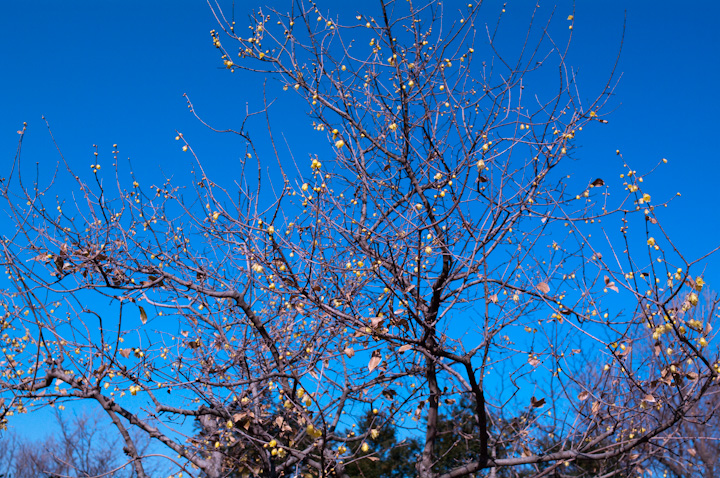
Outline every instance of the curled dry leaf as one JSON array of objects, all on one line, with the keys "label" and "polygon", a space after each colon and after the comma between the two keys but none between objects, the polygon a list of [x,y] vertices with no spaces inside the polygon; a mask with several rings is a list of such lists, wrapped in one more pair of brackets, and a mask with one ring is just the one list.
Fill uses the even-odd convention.
[{"label": "curled dry leaf", "polygon": [[604,276],[605,288],[615,291],[615,292],[619,292],[619,290],[615,283],[607,276]]},{"label": "curled dry leaf", "polygon": [[128,358],[132,351],[132,350],[128,348],[124,348],[119,350],[120,355],[124,357],[124,358]]},{"label": "curled dry leaf", "polygon": [[543,407],[546,403],[546,402],[545,398],[537,399],[533,396],[531,398],[531,404],[533,408],[539,408]]},{"label": "curled dry leaf", "polygon": [[355,354],[355,352],[353,348],[348,347],[344,349],[345,356],[346,355],[350,358],[352,358]]},{"label": "curled dry leaf", "polygon": [[550,289],[548,284],[545,282],[541,282],[537,284],[536,287],[539,291],[545,294],[549,293]]},{"label": "curled dry leaf", "polygon": [[590,395],[588,391],[583,391],[578,394],[578,400],[582,401],[586,400],[589,396]]},{"label": "curled dry leaf", "polygon": [[531,354],[528,357],[528,362],[532,367],[536,367],[540,362],[538,358],[537,360],[537,357]]},{"label": "curled dry leaf", "polygon": [[137,306],[139,307],[140,317],[142,324],[146,324],[147,320],[147,314],[145,310],[142,306]]},{"label": "curled dry leaf", "polygon": [[497,304],[498,300],[498,298],[497,294],[492,294],[494,295],[489,296],[489,298],[488,298],[493,304]]},{"label": "curled dry leaf", "polygon": [[412,347],[410,344],[406,344],[402,346],[398,349],[398,352],[402,353],[406,351],[411,349]]},{"label": "curled dry leaf", "polygon": [[371,373],[380,363],[382,359],[381,357],[381,353],[377,350],[372,353],[372,356],[368,364],[368,368]]},{"label": "curled dry leaf", "polygon": [[644,398],[643,400],[646,402],[651,403],[656,403],[656,400],[654,396],[650,394],[647,394]]}]

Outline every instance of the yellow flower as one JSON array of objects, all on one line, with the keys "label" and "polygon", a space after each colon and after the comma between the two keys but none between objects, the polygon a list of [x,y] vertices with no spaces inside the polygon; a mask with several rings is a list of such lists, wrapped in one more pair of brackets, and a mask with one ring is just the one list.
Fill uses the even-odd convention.
[{"label": "yellow flower", "polygon": [[389,125],[389,128],[391,131],[395,131],[397,128],[397,124],[395,123],[393,123]]},{"label": "yellow flower", "polygon": [[647,244],[650,246],[654,246],[655,244],[655,239],[652,237],[651,237],[647,240]]},{"label": "yellow flower", "polygon": [[339,149],[341,149],[345,144],[343,140],[341,139],[335,142],[335,147]]}]

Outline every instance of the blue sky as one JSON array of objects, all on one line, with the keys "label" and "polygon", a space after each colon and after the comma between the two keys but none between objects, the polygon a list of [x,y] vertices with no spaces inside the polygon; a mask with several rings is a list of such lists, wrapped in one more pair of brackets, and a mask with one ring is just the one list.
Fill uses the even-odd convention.
[{"label": "blue sky", "polygon": [[[208,32],[217,26],[207,4],[201,1],[66,1],[5,2],[0,20],[3,73],[0,77],[0,98],[3,114],[0,118],[0,149],[9,168],[23,120],[30,124],[24,145],[24,160],[50,169],[57,159],[40,116],[47,116],[62,150],[73,165],[84,167],[92,162],[93,143],[109,155],[112,143],[119,143],[121,154],[151,173],[172,168],[179,173],[191,163],[173,140],[176,129],[184,132],[210,169],[238,158],[240,142],[208,132],[189,114],[182,93],[187,93],[205,119],[221,127],[236,127],[247,104],[258,105],[262,84],[262,77],[224,71]],[[715,81],[719,68],[720,38],[714,20],[720,12],[716,2],[700,2],[684,9],[675,2],[631,1],[577,2],[571,62],[580,72],[579,82],[591,95],[607,76],[618,49],[626,7],[627,27],[619,69],[622,74],[609,124],[587,132],[578,142],[584,159],[602,174],[606,165],[620,166],[612,155],[619,148],[633,167],[641,172],[665,156],[670,162],[654,176],[651,186],[657,193],[682,191],[683,195],[667,213],[668,226],[682,245],[700,252],[717,243],[719,215],[715,207],[715,178],[720,171],[714,137],[720,100]],[[289,142],[302,138],[295,125],[303,119],[303,110],[276,109],[274,118]],[[521,31],[528,18],[523,14],[514,15],[510,5],[506,32]],[[239,25],[258,1],[238,1],[235,10]],[[343,2],[339,8],[340,17],[352,17],[364,2]],[[571,2],[560,1],[555,19],[561,24],[573,7]],[[492,23],[501,4],[489,1],[484,13]],[[268,91],[279,96],[278,84],[269,83]],[[448,13],[461,3],[446,2]],[[543,12],[550,12],[554,5],[549,2]],[[231,1],[220,2],[230,11]],[[272,5],[282,9],[282,2],[273,1]]]},{"label": "blue sky", "polygon": [[[88,173],[96,143],[108,159],[114,143],[118,143],[122,158],[130,157],[138,173],[152,176],[162,170],[180,177],[190,169],[191,159],[174,139],[177,130],[183,132],[212,174],[220,174],[243,153],[241,141],[207,131],[189,112],[182,94],[187,93],[202,116],[217,127],[237,127],[249,102],[251,110],[258,108],[263,77],[225,71],[208,33],[217,26],[209,8],[203,1],[109,1],[49,1],[4,2],[0,23],[3,73],[0,77],[0,149],[5,176],[10,167],[23,121],[30,125],[23,147],[23,160],[50,174],[58,159],[40,116],[45,115],[66,158],[77,169]],[[614,153],[618,148],[632,167],[643,172],[665,157],[670,161],[648,180],[648,190],[659,199],[682,191],[682,195],[662,216],[669,231],[691,258],[719,245],[720,215],[716,207],[716,178],[720,172],[714,129],[719,126],[720,95],[716,86],[719,69],[720,36],[716,24],[720,8],[715,2],[698,2],[684,9],[676,2],[627,1],[577,2],[570,63],[578,68],[580,86],[587,85],[589,97],[606,80],[618,50],[627,8],[626,32],[619,70],[622,74],[608,125],[591,127],[578,141],[584,169],[593,177],[620,173],[622,164]],[[299,130],[297,124],[308,124],[302,109],[280,108],[271,111],[277,133],[283,132],[301,158],[312,152],[312,144],[305,141],[307,129]],[[509,6],[507,32],[523,31],[527,16],[515,15]],[[238,1],[235,10],[238,24],[259,1]],[[343,2],[338,13],[350,19],[364,2]],[[569,1],[559,2],[557,20],[561,24],[574,7]],[[708,282],[711,288],[718,289],[711,277],[720,278],[720,260],[714,259]],[[500,3],[489,1],[485,13],[493,24]],[[282,95],[278,83],[268,83],[269,97]],[[282,9],[286,3],[272,0],[273,6]],[[230,11],[231,1],[220,1]],[[447,2],[449,12],[455,3]]]}]

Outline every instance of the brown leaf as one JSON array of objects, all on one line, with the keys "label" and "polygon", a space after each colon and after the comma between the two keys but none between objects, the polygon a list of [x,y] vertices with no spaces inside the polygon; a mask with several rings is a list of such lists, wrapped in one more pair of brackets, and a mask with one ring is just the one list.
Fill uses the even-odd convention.
[{"label": "brown leaf", "polygon": [[536,367],[540,362],[534,355],[530,354],[528,357],[528,362],[532,367]]},{"label": "brown leaf", "polygon": [[373,327],[377,327],[384,319],[384,317],[373,317],[370,319]]},{"label": "brown leaf", "polygon": [[595,401],[592,406],[592,415],[594,415],[598,413],[600,409],[601,405],[602,404],[598,401]]},{"label": "brown leaf", "polygon": [[690,455],[694,457],[697,453],[696,449],[692,448],[688,448],[687,451]]},{"label": "brown leaf", "polygon": [[64,260],[63,258],[59,256],[55,256],[54,261],[55,264],[58,271],[62,273],[64,266]]},{"label": "brown leaf", "polygon": [[353,348],[348,347],[344,349],[345,356],[346,355],[350,358],[352,358],[355,354],[355,352]]},{"label": "brown leaf", "polygon": [[128,358],[132,351],[131,349],[127,348],[123,349],[120,349],[119,351],[120,355],[124,357],[124,358]]},{"label": "brown leaf", "polygon": [[536,287],[539,291],[545,294],[549,293],[550,289],[548,284],[545,282],[541,282],[537,284]]},{"label": "brown leaf", "polygon": [[148,318],[145,309],[141,306],[137,306],[139,307],[140,317],[142,324],[146,324]]},{"label": "brown leaf", "polygon": [[582,401],[586,400],[589,396],[590,395],[589,392],[585,391],[583,391],[578,394],[578,400]]},{"label": "brown leaf", "polygon": [[382,394],[386,399],[391,400],[395,397],[397,393],[395,390],[391,389],[386,389],[382,391]]},{"label": "brown leaf", "polygon": [[650,394],[647,394],[644,398],[643,400],[646,402],[651,403],[656,403],[656,400],[654,396]]},{"label": "brown leaf", "polygon": [[372,356],[368,364],[368,368],[371,373],[380,363],[382,359],[381,357],[381,353],[380,352],[376,350],[377,351],[373,351]]},{"label": "brown leaf", "polygon": [[601,187],[605,185],[604,180],[600,178],[596,178],[591,184],[591,187]]},{"label": "brown leaf", "polygon": [[618,288],[613,281],[611,281],[610,277],[606,276],[604,276],[605,287],[616,292],[620,292]]},{"label": "brown leaf", "polygon": [[542,399],[538,400],[533,396],[531,398],[531,404],[533,408],[539,408],[543,407],[546,403],[546,402],[545,398],[540,398]]},{"label": "brown leaf", "polygon": [[498,295],[496,294],[494,294],[488,297],[488,298],[493,304],[497,304],[498,300]]},{"label": "brown leaf", "polygon": [[406,351],[411,349],[413,347],[409,344],[406,344],[402,346],[398,349],[398,352],[403,353]]}]

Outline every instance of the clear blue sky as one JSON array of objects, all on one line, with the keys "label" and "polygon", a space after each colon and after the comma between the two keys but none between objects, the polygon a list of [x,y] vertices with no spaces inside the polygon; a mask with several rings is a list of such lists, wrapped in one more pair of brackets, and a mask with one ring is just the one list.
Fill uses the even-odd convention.
[{"label": "clear blue sky", "polygon": [[[223,71],[208,32],[217,25],[204,1],[75,0],[68,2],[39,0],[3,3],[0,28],[2,74],[0,78],[0,150],[9,168],[22,122],[27,120],[30,129],[25,141],[25,160],[49,169],[58,157],[52,153],[41,115],[48,117],[64,153],[74,165],[84,167],[92,162],[92,143],[109,153],[112,143],[120,143],[121,157],[131,157],[134,163],[151,169],[187,166],[189,159],[181,154],[174,139],[176,129],[186,133],[204,161],[211,166],[239,157],[239,142],[207,132],[189,113],[182,95],[187,92],[203,116],[216,125],[233,128],[240,119],[246,103],[257,104],[262,78]],[[620,67],[623,75],[617,92],[616,110],[607,126],[594,128],[579,140],[585,158],[618,165],[610,156],[619,148],[628,162],[640,172],[664,156],[670,161],[651,182],[656,192],[682,190],[683,196],[668,213],[677,237],[685,234],[687,246],[700,251],[718,243],[720,213],[715,208],[719,156],[715,141],[720,105],[717,78],[720,67],[720,34],[715,21],[720,15],[720,3],[708,2],[634,1],[577,2],[572,63],[580,69],[580,85],[589,85],[588,95],[608,73],[619,43],[624,15],[627,8],[627,29]],[[293,125],[303,121],[302,111],[276,110],[278,126],[290,139],[302,137]],[[249,10],[262,3],[256,0],[240,0],[235,7],[238,24],[243,24]],[[341,16],[352,16],[365,2],[331,2]],[[573,8],[570,1],[559,1],[557,20],[561,22]],[[510,17],[508,28],[522,28],[525,17]],[[500,8],[491,1],[485,11],[489,21],[495,22],[492,12]],[[448,1],[445,6],[449,12],[461,3]],[[282,9],[283,1],[273,0],[270,4]],[[232,2],[224,0],[219,3],[230,10]],[[546,12],[554,6],[548,1]]]},{"label": "clear blue sky", "polygon": [[[153,175],[161,168],[181,176],[189,169],[190,159],[174,140],[176,129],[184,133],[212,173],[221,174],[227,161],[235,161],[242,152],[239,141],[207,131],[189,112],[182,94],[186,92],[205,119],[220,127],[237,127],[247,104],[258,106],[263,78],[224,70],[208,32],[218,26],[204,1],[75,0],[4,1],[0,18],[1,65],[0,86],[0,151],[4,176],[9,171],[23,121],[30,125],[24,141],[24,162],[37,163],[49,174],[58,159],[40,116],[46,115],[66,158],[78,169],[87,168],[94,161],[92,144],[98,144],[108,159],[113,142],[120,144],[121,157],[130,157],[138,172]],[[626,8],[627,28],[619,69],[622,74],[609,125],[597,126],[578,139],[583,159],[596,176],[621,172],[615,150],[620,149],[633,168],[643,172],[663,158],[670,160],[647,185],[654,198],[670,197],[679,190],[683,194],[664,215],[667,228],[691,258],[720,244],[720,213],[716,207],[720,158],[716,144],[720,98],[717,85],[720,71],[720,3],[706,2],[635,1],[578,1],[571,62],[580,70],[579,85],[588,85],[590,96],[609,72],[618,50]],[[307,123],[302,110],[282,109],[273,111],[277,132],[283,132],[302,158],[313,152],[300,142],[310,129],[299,130],[296,125]],[[349,19],[366,2],[325,3]],[[239,1],[234,8],[239,25],[260,1]],[[559,1],[557,20],[562,23],[573,7],[570,1]],[[715,271],[708,274],[710,288],[719,289],[712,277],[720,279],[720,259],[713,259]],[[522,29],[525,18],[510,18],[510,25]],[[270,0],[280,10],[290,1]],[[490,2],[486,15],[501,7]],[[231,10],[231,1],[221,0],[221,5]],[[268,88],[280,94],[276,83]],[[547,12],[554,4],[547,1]]]}]

